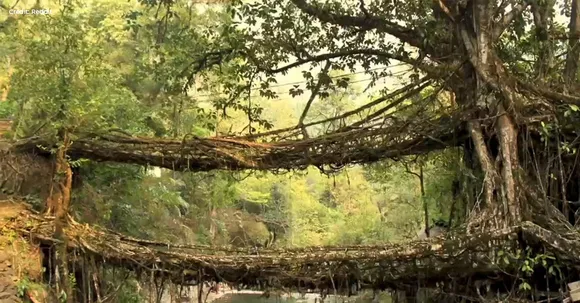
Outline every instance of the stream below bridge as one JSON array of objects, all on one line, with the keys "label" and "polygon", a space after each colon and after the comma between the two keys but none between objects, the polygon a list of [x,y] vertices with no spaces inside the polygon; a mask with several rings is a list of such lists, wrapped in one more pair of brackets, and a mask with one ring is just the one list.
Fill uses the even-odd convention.
[{"label": "stream below bridge", "polygon": [[[252,291],[235,291],[229,290],[227,291],[222,291],[216,294],[212,293],[208,296],[206,303],[321,303],[319,294],[306,294],[302,295],[295,293],[288,295],[277,296],[273,295],[267,298],[262,295],[262,292]],[[324,301],[324,303],[391,303],[390,297],[383,295],[374,300],[373,299],[372,293],[366,293],[358,296],[345,297],[329,295]],[[189,296],[191,297],[181,299],[180,303],[197,303],[197,298],[193,298],[196,296]],[[173,303],[169,297],[170,296],[165,296],[161,303]]]},{"label": "stream below bridge", "polygon": [[[266,298],[261,296],[261,294],[241,294],[231,293],[233,294],[228,294],[216,299],[211,303],[320,303],[320,296],[316,294],[308,294],[303,297],[296,293],[291,296],[275,297]],[[387,303],[391,301],[380,300],[376,300],[373,302],[372,297],[367,298],[361,297],[338,297],[328,296],[324,302],[327,303],[374,303]]]}]

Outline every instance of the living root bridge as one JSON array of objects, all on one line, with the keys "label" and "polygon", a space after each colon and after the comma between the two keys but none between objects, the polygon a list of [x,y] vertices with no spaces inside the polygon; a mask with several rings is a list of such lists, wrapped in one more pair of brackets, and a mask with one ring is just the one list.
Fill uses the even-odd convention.
[{"label": "living root bridge", "polygon": [[[184,171],[207,171],[217,169],[239,170],[250,169],[266,170],[304,168],[310,165],[319,166],[342,166],[347,164],[368,163],[387,158],[395,158],[407,155],[423,154],[436,150],[458,145],[461,141],[462,128],[459,120],[447,117],[430,121],[403,122],[381,128],[366,128],[343,131],[310,139],[285,141],[270,143],[260,143],[241,138],[201,138],[188,136],[182,140],[143,138],[110,134],[102,135],[86,135],[74,141],[67,154],[76,158],[84,158],[94,160],[149,165]],[[51,143],[38,138],[24,140],[14,144],[12,149],[18,151],[34,151],[47,154],[46,150],[38,149],[38,146],[54,146]]]},{"label": "living root bridge", "polygon": [[[423,286],[433,285],[437,282],[452,279],[465,279],[476,274],[480,276],[493,276],[503,272],[513,272],[514,268],[498,265],[496,251],[513,248],[522,244],[521,239],[535,246],[541,245],[561,261],[576,267],[580,264],[580,236],[575,232],[565,236],[555,234],[530,223],[505,229],[470,235],[450,234],[446,239],[436,238],[426,241],[415,241],[404,244],[389,244],[377,246],[315,247],[297,249],[248,251],[239,249],[176,245],[148,241],[131,238],[103,229],[72,222],[65,230],[70,251],[94,257],[97,261],[170,279],[175,283],[187,284],[199,281],[220,281],[247,288],[282,287],[298,289],[331,289],[344,290],[349,288],[355,283],[364,288],[398,288],[404,285],[414,285],[420,280]],[[6,228],[12,229],[33,241],[39,241],[45,245],[54,245],[53,232],[53,218],[43,217],[21,204],[17,204],[12,201],[1,201],[0,205],[1,223]]]}]

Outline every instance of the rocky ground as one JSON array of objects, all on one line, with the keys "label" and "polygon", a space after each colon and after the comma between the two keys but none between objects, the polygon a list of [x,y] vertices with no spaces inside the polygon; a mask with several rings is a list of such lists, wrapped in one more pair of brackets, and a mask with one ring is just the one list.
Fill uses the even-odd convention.
[{"label": "rocky ground", "polygon": [[[207,296],[206,303],[210,303],[215,301],[218,299],[231,294],[256,294],[260,295],[263,292],[255,291],[246,291],[248,290],[239,291],[229,288],[225,286],[221,286],[218,292],[210,292]],[[178,299],[173,297],[173,301],[168,291],[163,297],[161,303],[184,303],[197,302],[197,287],[191,287],[184,292],[187,294]],[[205,298],[206,293],[203,297]]]}]

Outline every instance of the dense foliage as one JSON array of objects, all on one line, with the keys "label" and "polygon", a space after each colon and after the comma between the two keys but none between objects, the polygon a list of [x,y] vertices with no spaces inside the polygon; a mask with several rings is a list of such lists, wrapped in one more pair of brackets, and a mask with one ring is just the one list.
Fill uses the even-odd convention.
[{"label": "dense foliage", "polygon": [[[157,168],[76,160],[70,162],[74,169],[72,215],[79,221],[103,226],[136,237],[178,243],[252,247],[369,244],[401,241],[415,237],[417,232],[437,219],[457,226],[479,215],[477,229],[504,227],[524,220],[524,211],[540,205],[558,208],[573,224],[580,216],[571,212],[568,202],[578,198],[578,187],[567,182],[579,173],[569,158],[577,156],[578,68],[580,49],[571,36],[580,26],[566,19],[579,13],[564,1],[372,1],[229,1],[207,5],[190,1],[159,1],[71,0],[63,2],[17,1],[15,8],[51,8],[48,15],[22,15],[8,13],[13,4],[0,1],[0,50],[0,118],[14,119],[12,130],[2,135],[12,140],[40,136],[62,143],[64,133],[71,134],[73,140],[98,134],[118,134],[184,140],[194,137],[247,137],[281,128],[287,131],[272,134],[270,140],[306,140],[329,133],[402,127],[401,141],[423,136],[426,140],[407,147],[412,148],[430,140],[443,142],[435,131],[445,126],[447,138],[454,135],[453,147],[413,157],[397,157],[365,166],[339,167],[302,167],[294,171],[266,172],[179,172]],[[404,129],[413,122],[417,129]]]},{"label": "dense foliage", "polygon": [[[79,132],[96,132],[121,131],[138,135],[181,137],[191,134],[201,136],[214,134],[262,130],[292,126],[300,116],[304,99],[293,99],[313,87],[317,77],[306,75],[308,81],[287,85],[281,84],[278,92],[285,95],[284,88],[292,87],[289,98],[272,100],[277,94],[263,84],[257,95],[253,88],[236,99],[231,98],[235,91],[252,83],[239,76],[250,72],[248,65],[233,56],[212,57],[212,53],[239,46],[234,44],[248,37],[247,30],[234,30],[229,6],[195,5],[179,2],[165,10],[153,4],[99,0],[86,5],[73,1],[62,7],[54,5],[50,16],[4,16],[2,33],[11,43],[3,45],[3,57],[10,71],[9,94],[1,104],[3,117],[14,116],[16,123],[11,136],[24,137],[53,133],[61,126]],[[397,240],[414,236],[424,218],[422,200],[426,200],[434,217],[449,217],[450,196],[441,193],[450,192],[453,169],[442,172],[435,164],[424,164],[426,196],[422,198],[418,179],[404,170],[406,165],[399,163],[350,168],[338,173],[325,175],[315,169],[278,175],[267,173],[180,173],[122,165],[82,162],[75,183],[73,214],[83,222],[94,223],[139,237],[186,243],[202,243],[226,245],[262,245],[275,239],[275,245],[293,246],[339,244],[363,244]],[[351,110],[367,98],[358,85],[354,85],[360,77],[347,71],[336,70],[331,72],[321,100],[313,104],[304,122],[319,120]],[[340,123],[332,122],[313,128],[313,135],[341,127]],[[329,85],[338,78],[338,86]],[[8,70],[2,70],[6,80]]]}]

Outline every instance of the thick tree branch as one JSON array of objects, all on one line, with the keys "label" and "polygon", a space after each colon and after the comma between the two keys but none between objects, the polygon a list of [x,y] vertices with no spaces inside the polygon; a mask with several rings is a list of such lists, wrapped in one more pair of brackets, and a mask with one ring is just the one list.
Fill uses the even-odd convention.
[{"label": "thick tree branch", "polygon": [[366,8],[364,1],[365,0],[359,0],[359,5],[360,9],[367,18],[371,15]]},{"label": "thick tree branch", "polygon": [[[468,55],[468,59],[475,69],[476,73],[486,82],[494,88],[499,90],[499,87],[496,82],[493,78],[489,73],[486,65],[481,62],[484,58],[482,58],[481,50],[477,49],[478,42],[469,32],[467,28],[463,25],[461,25],[459,31]],[[484,55],[489,56],[487,53]]]},{"label": "thick tree branch", "polygon": [[576,96],[564,93],[556,92],[544,87],[540,86],[536,84],[530,84],[522,80],[518,79],[518,84],[524,88],[538,95],[542,96],[555,102],[570,104],[574,104],[580,106],[580,96]]},{"label": "thick tree branch", "polygon": [[530,3],[526,0],[523,1],[523,2],[515,6],[509,13],[505,14],[498,24],[497,24],[495,30],[494,28],[493,39],[494,41],[498,39],[511,23],[516,17],[520,16],[529,5]]},{"label": "thick tree branch", "polygon": [[447,71],[449,68],[453,68],[452,66],[438,65],[436,66],[425,63],[403,55],[393,54],[384,51],[373,49],[356,49],[354,50],[347,50],[343,51],[312,56],[305,59],[301,59],[287,65],[274,69],[270,69],[258,66],[260,61],[256,58],[251,58],[254,63],[257,64],[259,69],[272,74],[284,72],[290,69],[309,63],[316,62],[320,62],[332,59],[351,56],[362,55],[374,56],[395,60],[415,66],[425,72],[432,75],[439,75],[443,72]]},{"label": "thick tree branch", "polygon": [[493,88],[502,92],[502,93],[511,104],[517,99],[516,86],[510,86],[509,83],[515,82],[521,87],[537,95],[542,96],[555,102],[580,105],[580,96],[576,96],[571,94],[557,92],[537,84],[531,84],[515,77],[508,72],[503,66],[503,64],[497,56],[492,56],[492,60],[495,60],[495,64],[498,68],[495,73],[497,77],[494,77],[481,62],[475,47],[476,42],[469,34],[466,28],[463,25],[460,29],[460,33],[468,54],[469,59],[479,76],[489,85]]},{"label": "thick tree branch", "polygon": [[329,72],[328,71],[331,65],[331,61],[327,61],[326,65],[325,65],[320,73],[320,76],[316,84],[313,88],[309,99],[298,122],[298,126],[302,127],[303,125],[304,120],[306,117],[311,106],[311,105],[318,94],[322,85],[323,82],[321,77],[322,77]]},{"label": "thick tree branch", "polygon": [[375,29],[381,32],[387,33],[394,36],[404,42],[416,47],[421,48],[423,47],[422,37],[425,37],[424,33],[401,26],[395,23],[382,18],[370,15],[362,16],[353,16],[335,13],[314,4],[310,4],[305,0],[291,0],[300,10],[309,15],[315,17],[321,21],[338,25],[345,27],[358,27],[364,29]]},{"label": "thick tree branch", "polygon": [[452,22],[455,22],[455,17],[451,12],[449,9],[442,0],[435,0],[440,9],[447,15]]},{"label": "thick tree branch", "polygon": [[481,125],[479,121],[473,120],[468,123],[468,131],[470,132],[478,159],[484,173],[484,185],[486,204],[490,206],[493,205],[493,198],[494,182],[497,177],[497,172],[494,165],[490,154],[485,142]]}]

